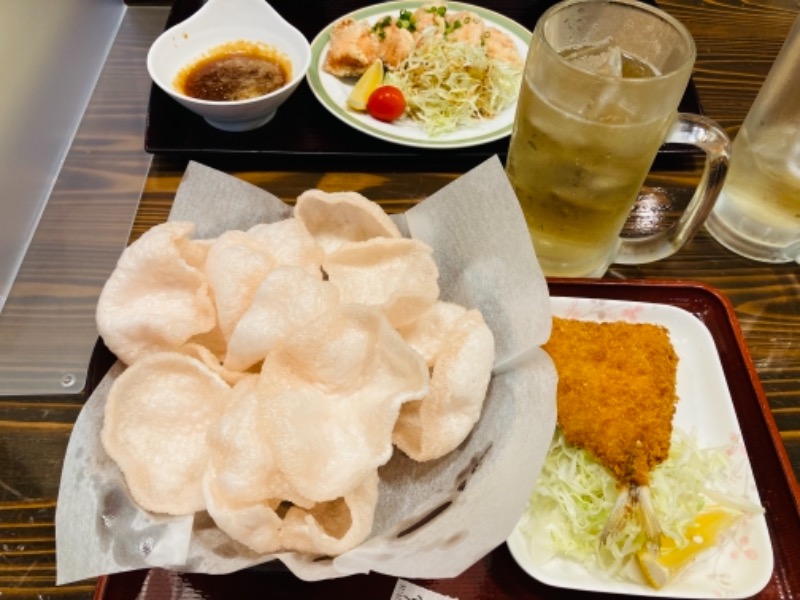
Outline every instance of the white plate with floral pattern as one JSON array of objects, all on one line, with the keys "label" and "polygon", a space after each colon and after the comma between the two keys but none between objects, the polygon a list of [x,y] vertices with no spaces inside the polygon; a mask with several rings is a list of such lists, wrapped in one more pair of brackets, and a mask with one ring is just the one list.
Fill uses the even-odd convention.
[{"label": "white plate with floral pattern", "polygon": [[[685,310],[668,305],[599,299],[553,297],[552,302],[554,316],[594,321],[621,321],[659,324],[667,328],[679,360],[677,378],[678,403],[673,426],[695,436],[700,447],[725,447],[734,468],[735,477],[731,483],[740,494],[756,504],[761,504],[718,352],[711,334],[701,321]],[[766,586],[772,573],[774,557],[765,516],[748,514],[738,521],[732,534],[725,536],[720,545],[707,551],[664,588],[658,591],[642,581],[625,581],[592,573],[580,564],[565,558],[530,552],[528,548],[546,544],[545,532],[540,537],[526,538],[519,528],[515,528],[507,542],[511,554],[523,570],[541,582],[556,587],[597,592],[659,597],[690,598],[744,598],[756,594]]]}]

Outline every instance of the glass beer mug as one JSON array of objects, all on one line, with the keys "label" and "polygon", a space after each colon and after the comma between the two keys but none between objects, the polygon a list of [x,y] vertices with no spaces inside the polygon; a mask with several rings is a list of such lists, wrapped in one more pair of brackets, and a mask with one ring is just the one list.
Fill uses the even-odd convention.
[{"label": "glass beer mug", "polygon": [[[696,53],[693,38],[679,22],[661,10],[631,0],[569,0],[551,7],[537,22],[529,50],[506,166],[507,174],[521,204],[541,267],[547,276],[601,277],[613,262],[632,264],[654,261],[676,252],[701,226],[716,200],[728,167],[729,139],[715,122],[697,115],[676,113],[691,74]],[[665,142],[698,145],[706,154],[705,169],[693,198],[674,226],[650,237],[623,240],[620,235],[660,146]]]}]

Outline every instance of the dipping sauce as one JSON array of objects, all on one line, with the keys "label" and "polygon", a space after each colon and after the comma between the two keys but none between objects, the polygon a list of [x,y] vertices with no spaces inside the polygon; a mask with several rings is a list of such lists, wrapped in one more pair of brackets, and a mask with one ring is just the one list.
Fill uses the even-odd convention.
[{"label": "dipping sauce", "polygon": [[274,48],[265,44],[245,41],[236,41],[220,45],[210,50],[198,60],[180,71],[173,82],[178,91],[188,96],[203,100],[218,101],[235,101],[249,99],[265,95],[282,87],[291,79],[291,62],[286,55]]}]

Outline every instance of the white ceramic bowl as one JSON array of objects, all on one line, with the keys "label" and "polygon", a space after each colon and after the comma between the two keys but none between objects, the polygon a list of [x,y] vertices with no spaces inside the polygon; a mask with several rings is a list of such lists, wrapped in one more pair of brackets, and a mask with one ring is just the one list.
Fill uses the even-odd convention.
[{"label": "white ceramic bowl", "polygon": [[[209,0],[195,14],[162,33],[151,46],[147,59],[148,70],[153,82],[182,105],[200,115],[212,126],[227,131],[245,131],[264,125],[274,116],[278,107],[289,98],[305,76],[310,63],[310,45],[304,35],[284,19],[264,0]],[[238,101],[214,101],[197,99],[183,94],[176,89],[173,83],[178,73],[214,47],[241,40],[266,44],[284,53],[291,62],[291,79],[286,85],[264,96]]]}]

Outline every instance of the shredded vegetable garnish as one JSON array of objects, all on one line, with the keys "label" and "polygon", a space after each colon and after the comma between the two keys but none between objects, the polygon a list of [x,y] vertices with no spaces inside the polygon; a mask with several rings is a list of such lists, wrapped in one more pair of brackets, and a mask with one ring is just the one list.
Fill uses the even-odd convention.
[{"label": "shredded vegetable garnish", "polygon": [[429,135],[434,136],[472,125],[481,119],[492,118],[511,105],[518,96],[522,71],[521,66],[488,57],[482,46],[431,36],[423,36],[399,69],[386,73],[385,83],[398,87],[405,96],[409,115],[420,123]]},{"label": "shredded vegetable garnish", "polygon": [[[589,571],[624,577],[626,569],[633,564],[636,554],[645,547],[645,538],[640,525],[635,519],[627,519],[623,529],[604,545],[599,543],[599,537],[619,493],[617,483],[613,476],[587,452],[566,444],[563,435],[557,430],[537,484],[521,523],[521,529],[528,539],[541,538],[540,531],[546,531],[550,547],[546,549],[531,547],[532,553],[564,556],[582,563]],[[700,449],[693,437],[675,429],[671,442],[669,458],[651,472],[650,487],[654,506],[663,534],[681,544],[685,543],[684,534],[698,513],[710,505],[719,505],[737,511],[759,513],[764,510],[742,496],[742,490],[728,490],[732,478],[732,467],[724,448]]]}]

